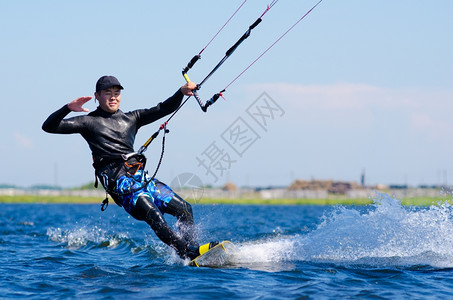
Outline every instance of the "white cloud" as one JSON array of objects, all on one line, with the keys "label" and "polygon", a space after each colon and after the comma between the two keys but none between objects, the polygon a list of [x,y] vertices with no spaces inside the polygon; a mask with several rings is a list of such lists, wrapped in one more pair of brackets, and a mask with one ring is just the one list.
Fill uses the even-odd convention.
[{"label": "white cloud", "polygon": [[453,123],[450,115],[453,110],[453,90],[440,90],[416,88],[385,88],[364,84],[341,83],[329,85],[308,85],[281,83],[249,85],[246,90],[255,95],[264,91],[281,104],[284,109],[302,112],[310,112],[328,120],[334,117],[336,126],[340,127],[369,126],[373,123],[376,128],[385,122],[388,127],[392,127],[391,122],[395,123],[394,128],[400,128],[402,123],[409,129],[411,134],[417,135],[421,133],[429,135],[431,140],[453,135]]},{"label": "white cloud", "polygon": [[22,133],[15,132],[14,134],[13,132],[13,137],[16,144],[22,148],[29,148],[33,147],[33,141],[29,138],[21,134]]},{"label": "white cloud", "polygon": [[439,139],[446,138],[450,139],[453,134],[453,130],[452,121],[448,119],[441,119],[435,118],[431,115],[427,113],[423,112],[414,112],[411,116],[411,124],[413,129],[423,132],[428,132],[430,139]]}]

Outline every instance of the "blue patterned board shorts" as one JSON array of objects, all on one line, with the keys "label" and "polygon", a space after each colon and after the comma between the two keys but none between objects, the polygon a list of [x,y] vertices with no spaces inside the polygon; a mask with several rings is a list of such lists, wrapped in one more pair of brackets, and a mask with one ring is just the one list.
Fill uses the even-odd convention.
[{"label": "blue patterned board shorts", "polygon": [[[163,214],[163,208],[166,207],[175,194],[170,188],[169,186],[154,178],[151,181],[151,178],[147,173],[142,170],[138,170],[134,176],[123,175],[117,180],[114,192],[121,195],[122,205],[127,212],[131,213],[135,207],[137,200],[140,195],[145,194],[150,198]],[[149,182],[147,186],[145,182]]]}]

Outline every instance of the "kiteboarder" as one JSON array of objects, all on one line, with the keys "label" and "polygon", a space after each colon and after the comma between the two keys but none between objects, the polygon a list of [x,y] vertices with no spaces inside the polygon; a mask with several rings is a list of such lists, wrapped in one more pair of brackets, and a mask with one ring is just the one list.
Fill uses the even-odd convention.
[{"label": "kiteboarder", "polygon": [[[191,96],[197,85],[192,82],[188,82],[180,88],[169,98],[153,107],[146,109],[140,109],[125,113],[119,109],[123,87],[115,76],[103,76],[97,81],[94,95],[99,104],[96,110],[85,115],[64,119],[71,112],[90,112],[82,106],[93,98],[89,96],[75,99],[50,115],[41,128],[48,133],[68,134],[79,133],[86,140],[91,150],[96,177],[96,184],[99,179],[106,191],[113,199],[117,205],[121,206],[135,219],[145,221],[162,241],[176,250],[181,258],[193,259],[200,254],[200,247],[198,243],[191,205],[174,192],[169,186],[155,178],[150,177],[145,170],[146,157],[135,152],[133,147],[137,131],[143,126],[151,123],[177,110],[181,103],[184,95]],[[162,216],[166,213],[175,216],[177,221],[178,232],[174,231]],[[214,246],[218,242],[211,242],[208,249]]]}]

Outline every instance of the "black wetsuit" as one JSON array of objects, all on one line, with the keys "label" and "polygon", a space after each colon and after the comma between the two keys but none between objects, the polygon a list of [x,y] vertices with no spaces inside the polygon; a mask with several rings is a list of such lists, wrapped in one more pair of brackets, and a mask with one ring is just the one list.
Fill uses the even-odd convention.
[{"label": "black wetsuit", "polygon": [[[100,178],[100,174],[108,174],[108,182],[101,181],[106,189],[118,205],[122,206],[122,199],[121,195],[113,193],[117,180],[122,176],[130,175],[123,165],[137,165],[137,156],[125,162],[121,155],[135,152],[133,147],[138,128],[153,122],[175,111],[180,106],[183,96],[179,89],[173,96],[151,108],[137,110],[125,113],[120,110],[110,114],[99,107],[94,111],[86,115],[64,119],[71,111],[66,105],[49,116],[42,126],[43,130],[50,133],[68,134],[79,133],[87,141],[92,152],[96,173]],[[175,248],[182,257],[187,256],[191,258],[197,254],[195,250],[198,246],[195,230],[191,205],[173,192],[170,200],[158,207],[155,203],[156,199],[145,193],[141,193],[131,207],[127,211],[136,219],[146,221],[152,228],[163,242]],[[163,218],[163,213],[168,213],[177,217],[181,236],[174,232]],[[164,184],[156,180],[157,184]]]}]

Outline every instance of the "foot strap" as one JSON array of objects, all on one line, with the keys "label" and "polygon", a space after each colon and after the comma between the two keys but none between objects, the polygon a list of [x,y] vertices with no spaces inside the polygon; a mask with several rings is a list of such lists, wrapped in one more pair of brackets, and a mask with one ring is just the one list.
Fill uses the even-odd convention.
[{"label": "foot strap", "polygon": [[212,243],[208,243],[203,245],[202,244],[199,248],[199,252],[201,256],[202,255],[208,251],[209,251],[210,248],[210,244]]}]

